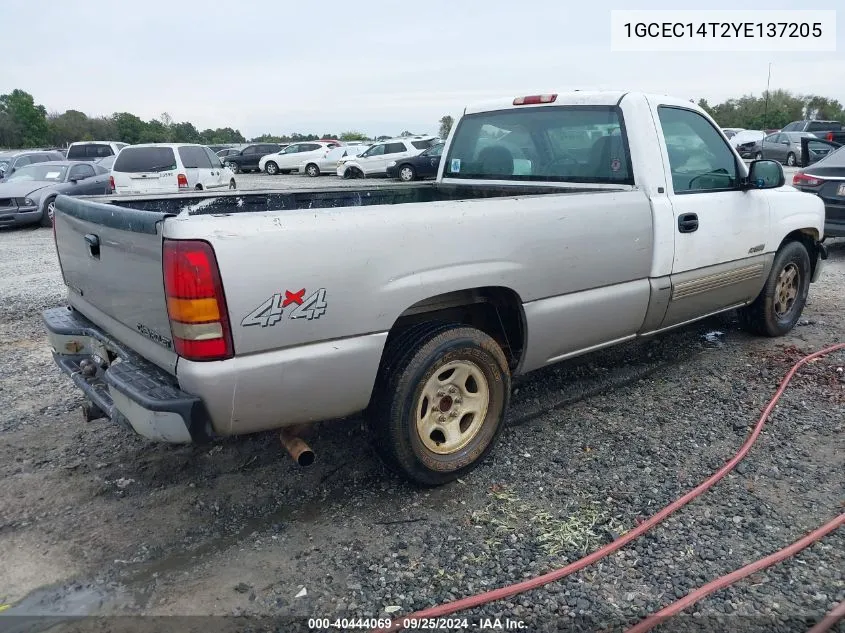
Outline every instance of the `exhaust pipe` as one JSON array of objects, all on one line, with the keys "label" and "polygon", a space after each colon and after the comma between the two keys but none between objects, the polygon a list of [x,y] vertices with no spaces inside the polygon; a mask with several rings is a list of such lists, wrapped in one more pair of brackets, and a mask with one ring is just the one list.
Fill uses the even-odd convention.
[{"label": "exhaust pipe", "polygon": [[296,463],[302,467],[307,467],[314,463],[315,459],[315,454],[308,444],[300,437],[294,435],[292,431],[286,429],[280,432],[280,439],[282,444]]}]

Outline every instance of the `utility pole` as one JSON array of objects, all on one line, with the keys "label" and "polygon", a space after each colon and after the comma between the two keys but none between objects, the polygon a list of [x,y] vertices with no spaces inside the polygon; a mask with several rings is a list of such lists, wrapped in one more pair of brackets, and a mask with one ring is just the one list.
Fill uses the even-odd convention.
[{"label": "utility pole", "polygon": [[768,106],[770,94],[770,89],[771,69],[773,63],[769,62],[768,67],[768,73],[766,93],[764,109],[764,113],[763,126],[764,130],[767,129],[767,116]]}]

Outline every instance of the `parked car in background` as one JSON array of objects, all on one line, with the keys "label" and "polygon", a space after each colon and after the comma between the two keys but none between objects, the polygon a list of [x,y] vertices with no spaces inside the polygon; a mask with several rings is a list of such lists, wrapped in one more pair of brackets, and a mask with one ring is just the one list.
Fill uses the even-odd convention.
[{"label": "parked car in background", "polygon": [[95,160],[94,163],[103,167],[109,170],[111,169],[117,156],[113,155],[107,157]]},{"label": "parked car in background", "polygon": [[837,143],[820,139],[813,139],[805,138],[801,143],[810,146],[810,152],[815,145],[821,151],[821,144],[828,144],[828,152],[821,158],[809,166],[802,169],[793,176],[793,186],[804,192],[815,194],[823,201],[825,209],[824,237],[845,237],[845,147]]},{"label": "parked car in background", "polygon": [[445,143],[440,143],[430,147],[417,156],[392,161],[387,165],[386,175],[391,178],[397,178],[401,181],[406,182],[410,182],[419,179],[436,177]]},{"label": "parked car in background", "polygon": [[[233,147],[228,147],[230,148],[226,148],[220,149],[215,151],[216,155],[223,161],[225,162],[226,157],[237,154],[239,154],[241,150],[237,148]],[[210,147],[214,152],[213,147]]]},{"label": "parked car in background", "polygon": [[124,148],[117,157],[111,170],[112,184],[115,194],[175,193],[190,190],[236,189],[236,183],[233,172],[224,166],[216,155],[206,146],[195,144],[160,143],[135,145]]},{"label": "parked car in background", "polygon": [[258,166],[260,171],[264,171],[271,176],[281,173],[289,173],[298,169],[301,162],[309,158],[317,158],[325,151],[339,146],[340,142],[309,141],[291,144],[276,153],[263,156],[259,161]]},{"label": "parked car in background", "polygon": [[721,128],[726,137],[730,139],[738,133],[744,130],[744,128]]},{"label": "parked car in background", "polygon": [[0,155],[0,181],[11,176],[18,169],[30,164],[41,163],[51,161],[62,161],[66,159],[58,152],[52,151],[30,150],[21,150]]},{"label": "parked car in background", "polygon": [[50,226],[53,218],[56,197],[61,194],[68,195],[95,195],[111,193],[109,170],[99,165],[87,162],[69,161],[47,161],[22,166],[0,184],[0,226],[16,226],[39,223],[43,226]]},{"label": "parked car in background", "polygon": [[339,160],[348,156],[355,156],[364,152],[370,146],[366,145],[344,145],[328,149],[320,153],[317,157],[312,156],[306,157],[298,166],[299,173],[303,173],[311,177],[315,177],[328,174],[335,175]]},{"label": "parked car in background", "polygon": [[84,141],[72,143],[67,149],[67,160],[94,160],[105,157],[117,155],[122,148],[128,146],[127,143],[108,141]]},{"label": "parked car in background", "polygon": [[817,138],[814,134],[807,132],[780,132],[764,137],[760,144],[760,149],[755,155],[755,159],[767,159],[776,160],[788,166],[794,166],[803,162],[803,157],[801,143],[801,138]]},{"label": "parked car in background", "polygon": [[839,143],[845,143],[845,127],[842,122],[831,120],[806,120],[792,122],[783,128],[780,132],[809,132],[822,139]]},{"label": "parked car in background", "polygon": [[217,153],[221,151],[222,150],[231,148],[233,146],[230,144],[215,144],[213,145],[207,145],[213,152]]},{"label": "parked car in background", "polygon": [[269,154],[278,153],[283,147],[277,143],[259,143],[249,145],[235,153],[230,154],[225,157],[224,163],[233,173],[253,171],[260,171],[259,162],[262,157]]},{"label": "parked car in background", "polygon": [[373,144],[364,152],[356,156],[350,156],[340,159],[336,173],[343,178],[355,178],[379,176],[386,176],[388,165],[393,161],[397,161],[417,155],[440,140],[436,137],[407,137],[393,139]]},{"label": "parked car in background", "polygon": [[736,148],[742,158],[753,158],[759,153],[760,147],[760,142],[767,134],[761,130],[744,130],[739,132],[729,139],[729,143]]}]

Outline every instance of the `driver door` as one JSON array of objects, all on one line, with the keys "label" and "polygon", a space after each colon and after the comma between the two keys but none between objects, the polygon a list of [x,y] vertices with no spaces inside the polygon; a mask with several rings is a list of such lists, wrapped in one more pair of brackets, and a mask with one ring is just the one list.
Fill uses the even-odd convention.
[{"label": "driver door", "polygon": [[735,154],[712,123],[698,112],[681,106],[652,103],[653,116],[659,130],[668,188],[667,194],[674,212],[674,258],[671,276],[671,294],[662,327],[669,327],[724,309],[743,304],[753,299],[761,289],[771,261],[771,254],[778,245],[766,243],[770,221],[767,191],[740,190],[740,178],[744,175]]}]

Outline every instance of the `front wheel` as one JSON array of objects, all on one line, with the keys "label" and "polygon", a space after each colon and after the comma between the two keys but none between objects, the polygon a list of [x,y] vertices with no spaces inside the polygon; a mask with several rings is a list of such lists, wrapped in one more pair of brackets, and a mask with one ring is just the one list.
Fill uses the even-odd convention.
[{"label": "front wheel", "polygon": [[40,225],[43,227],[50,227],[53,225],[55,210],[55,197],[48,200],[41,218],[40,221]]},{"label": "front wheel", "polygon": [[401,166],[399,170],[399,179],[403,182],[410,182],[416,179],[416,174],[414,168],[410,165],[405,164]]},{"label": "front wheel", "polygon": [[501,433],[510,393],[510,372],[506,358],[497,342],[480,330],[458,324],[424,323],[412,327],[395,338],[386,351],[368,411],[372,436],[377,452],[390,469],[413,482],[426,486],[441,485],[459,478],[477,467],[492,450]]},{"label": "front wheel", "polygon": [[279,173],[278,165],[272,161],[268,161],[265,165],[265,170],[268,175],[275,175]]},{"label": "front wheel", "polygon": [[805,246],[801,242],[791,241],[783,245],[775,256],[771,271],[761,292],[753,302],[740,310],[740,321],[746,329],[754,333],[772,337],[785,335],[792,329],[802,313],[808,295],[811,273],[810,258]]},{"label": "front wheel", "polygon": [[239,173],[239,168],[237,164],[232,162],[228,162],[224,165],[228,168],[235,174]]},{"label": "front wheel", "polygon": [[755,155],[755,160],[762,160],[763,156],[761,152],[757,152]]},{"label": "front wheel", "polygon": [[796,158],[795,154],[790,152],[787,156],[786,161],[786,165],[789,166],[795,166],[796,164]]}]

